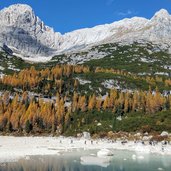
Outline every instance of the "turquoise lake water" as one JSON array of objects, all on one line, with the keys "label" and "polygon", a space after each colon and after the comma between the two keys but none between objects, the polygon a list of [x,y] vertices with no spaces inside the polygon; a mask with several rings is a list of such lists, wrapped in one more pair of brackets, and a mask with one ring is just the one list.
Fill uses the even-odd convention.
[{"label": "turquoise lake water", "polygon": [[[111,161],[106,163],[98,163],[90,160],[88,163],[85,163],[81,162],[80,157],[83,156],[89,156],[94,157],[97,159],[99,159],[94,156],[98,153],[97,152],[96,150],[89,151],[85,151],[80,149],[80,150],[72,152],[66,152],[58,156],[59,155],[53,156],[41,156],[27,157],[26,159],[22,159],[17,162],[11,163],[5,163],[0,165],[0,171],[171,171],[171,156],[165,156],[153,154],[145,154],[126,151],[119,151],[117,150],[113,151],[115,155],[111,157]],[[136,158],[132,157],[136,155]]]}]

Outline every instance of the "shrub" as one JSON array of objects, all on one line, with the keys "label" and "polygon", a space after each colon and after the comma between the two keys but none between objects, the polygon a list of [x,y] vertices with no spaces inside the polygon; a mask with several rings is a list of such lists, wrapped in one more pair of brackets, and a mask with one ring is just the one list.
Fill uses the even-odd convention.
[{"label": "shrub", "polygon": [[32,132],[33,127],[29,120],[27,120],[25,125],[25,129],[26,133],[30,133],[31,130]]}]

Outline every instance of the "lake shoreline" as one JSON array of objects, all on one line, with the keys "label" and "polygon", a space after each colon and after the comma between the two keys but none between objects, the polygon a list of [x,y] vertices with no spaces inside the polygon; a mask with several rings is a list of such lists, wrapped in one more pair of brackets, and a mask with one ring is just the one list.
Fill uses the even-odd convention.
[{"label": "lake shoreline", "polygon": [[159,143],[150,145],[148,141],[143,144],[140,140],[139,142],[129,141],[124,143],[121,141],[114,141],[107,139],[87,139],[83,138],[65,137],[22,137],[4,136],[0,136],[0,163],[11,162],[16,161],[22,158],[26,158],[27,156],[46,155],[61,155],[62,153],[79,149],[90,150],[96,150],[94,149],[100,150],[106,148],[104,149],[119,150],[127,150],[135,152],[135,154],[138,153],[152,154],[152,153],[160,155],[171,155],[171,146],[170,144],[164,145],[160,141]]}]

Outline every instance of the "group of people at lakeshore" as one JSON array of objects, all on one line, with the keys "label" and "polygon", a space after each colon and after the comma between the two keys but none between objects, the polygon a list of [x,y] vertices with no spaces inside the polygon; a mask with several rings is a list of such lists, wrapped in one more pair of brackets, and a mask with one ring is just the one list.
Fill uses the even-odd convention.
[{"label": "group of people at lakeshore", "polygon": [[[161,145],[161,151],[164,152],[164,151],[167,146],[171,146],[171,141],[167,140],[159,141],[150,140],[148,141],[138,140],[134,140],[133,143],[134,143],[135,147],[136,145],[149,146],[147,145],[151,146],[154,146]],[[104,139],[96,140],[89,138],[91,139],[85,139],[83,142],[85,146],[90,145],[99,145],[97,144],[101,141],[108,141],[106,142],[111,143],[113,144],[118,143],[122,145],[123,146],[129,143],[130,142],[131,142],[133,141],[123,140],[116,140]],[[74,144],[74,142],[75,138],[72,139],[71,137],[69,144]],[[60,142],[61,145],[63,142],[61,138],[59,142]],[[80,138],[75,139],[78,141],[79,139]]]}]

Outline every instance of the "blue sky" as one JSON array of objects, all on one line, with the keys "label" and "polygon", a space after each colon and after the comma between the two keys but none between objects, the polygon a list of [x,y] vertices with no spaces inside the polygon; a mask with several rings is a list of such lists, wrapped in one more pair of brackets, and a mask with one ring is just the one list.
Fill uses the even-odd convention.
[{"label": "blue sky", "polygon": [[162,8],[164,8],[168,10],[171,15],[171,0],[0,0],[0,9],[16,3],[22,3],[29,4],[33,8],[35,12],[45,23],[45,24],[54,28],[54,30],[63,33],[68,32],[73,30],[88,27],[92,27],[96,25],[102,24],[109,23],[125,18],[129,18],[133,16],[139,16],[149,18],[151,18],[155,12]]}]

